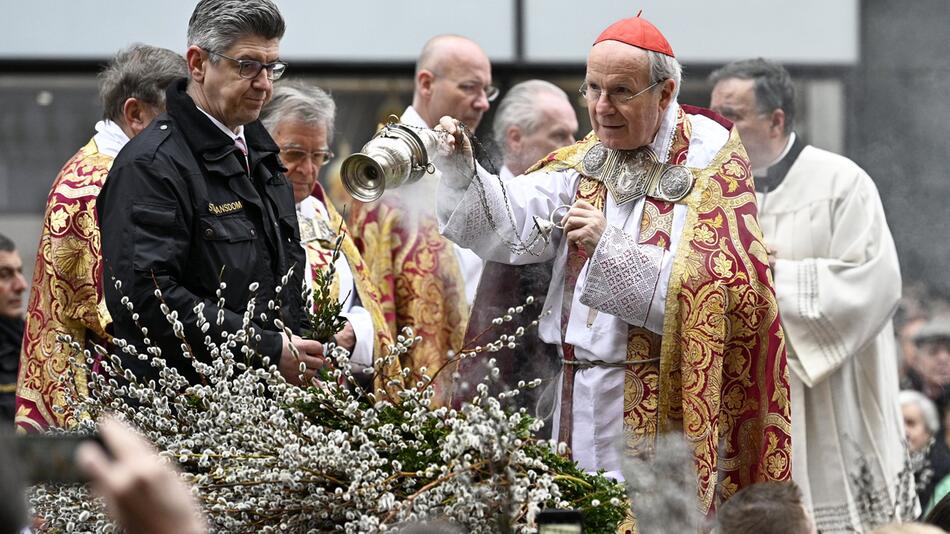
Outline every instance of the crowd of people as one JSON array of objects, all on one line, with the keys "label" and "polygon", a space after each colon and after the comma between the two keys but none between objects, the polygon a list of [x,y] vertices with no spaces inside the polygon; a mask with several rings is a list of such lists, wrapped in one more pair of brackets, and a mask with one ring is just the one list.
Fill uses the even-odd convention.
[{"label": "crowd of people", "polygon": [[[520,380],[542,379],[541,386],[512,400],[547,423],[539,436],[565,442],[579,467],[621,479],[625,459],[658,456],[657,435],[680,434],[693,454],[695,510],[715,532],[924,532],[908,522],[926,519],[941,528],[950,528],[950,433],[950,315],[924,291],[904,294],[896,249],[873,178],[848,158],[810,145],[797,133],[794,82],[783,66],[763,59],[738,60],[712,72],[710,110],[678,103],[683,70],[662,31],[638,15],[606,27],[589,50],[582,88],[593,132],[581,132],[570,98],[560,87],[543,80],[524,81],[502,93],[492,82],[491,61],[477,43],[458,35],[436,35],[426,43],[416,63],[413,100],[399,119],[407,127],[440,130],[444,143],[425,177],[367,204],[348,198],[339,182],[320,184],[320,171],[333,157],[336,104],[324,89],[284,77],[288,68],[279,55],[286,21],[271,0],[200,0],[189,22],[186,54],[139,43],[119,52],[99,77],[103,116],[92,137],[62,168],[49,193],[26,315],[21,257],[31,256],[0,235],[0,411],[21,433],[72,427],[76,420],[64,398],[87,392],[87,376],[69,362],[69,344],[147,343],[191,380],[200,380],[188,358],[204,358],[202,338],[252,327],[245,352],[276,363],[286,381],[306,387],[326,364],[328,343],[345,348],[372,390],[405,367],[413,378],[436,375],[434,405],[461,405],[487,371],[480,359],[455,360],[512,308],[532,300],[538,328],[492,354],[501,375],[493,387],[513,389]],[[153,460],[154,452],[118,421],[101,425],[118,454],[85,447],[78,460],[126,527],[164,522],[148,532],[200,532],[206,527],[176,476]],[[307,339],[304,288],[312,288],[333,263],[332,297],[340,303],[343,328],[325,339]],[[471,133],[500,95],[491,131],[504,163],[495,173],[475,159]],[[388,370],[375,364],[406,327],[422,340]],[[123,353],[124,365],[141,378],[159,378],[149,361]],[[179,334],[168,327],[169,308],[185,328]]]}]

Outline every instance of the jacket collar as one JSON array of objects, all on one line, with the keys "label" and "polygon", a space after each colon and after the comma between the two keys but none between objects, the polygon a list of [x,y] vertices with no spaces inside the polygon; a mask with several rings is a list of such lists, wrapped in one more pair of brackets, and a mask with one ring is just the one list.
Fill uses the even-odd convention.
[{"label": "jacket collar", "polygon": [[[190,96],[186,93],[188,78],[182,78],[168,86],[166,90],[166,104],[167,112],[178,124],[189,145],[198,153],[210,155],[210,159],[219,159],[236,150],[233,140],[216,126],[199,110]],[[255,160],[270,153],[278,153],[279,149],[258,119],[244,126],[244,136],[249,149],[251,159]]]}]

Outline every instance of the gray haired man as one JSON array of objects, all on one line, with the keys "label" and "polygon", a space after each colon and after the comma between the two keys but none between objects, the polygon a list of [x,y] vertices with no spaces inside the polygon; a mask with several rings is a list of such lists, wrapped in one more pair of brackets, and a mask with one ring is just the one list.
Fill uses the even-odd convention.
[{"label": "gray haired man", "polygon": [[514,85],[498,105],[493,125],[493,134],[496,142],[502,151],[504,164],[499,173],[501,179],[522,174],[535,163],[554,150],[574,143],[578,128],[578,120],[565,92],[557,86],[544,80],[529,80]]},{"label": "gray haired man", "polygon": [[[164,304],[177,312],[191,353],[200,360],[210,357],[204,336],[220,340],[222,333],[247,332],[247,343],[232,350],[248,356],[253,364],[262,365],[265,357],[275,363],[288,380],[299,384],[302,365],[309,379],[323,363],[323,344],[293,336],[303,322],[303,302],[299,293],[305,264],[295,212],[292,188],[283,174],[277,146],[257,117],[287,65],[280,60],[279,46],[286,24],[275,4],[269,0],[201,0],[189,20],[187,60],[190,78],[175,81],[166,92],[167,110],[117,157],[112,173],[121,178],[107,182],[98,207],[101,216],[103,252],[109,275],[123,283],[120,292],[111,281],[106,284],[106,302],[113,317],[116,336],[143,347],[140,325],[147,327],[152,344],[160,348],[165,361],[193,383],[201,379],[166,320],[154,293],[160,288]],[[130,356],[124,364],[138,376],[150,378],[158,373],[149,363]],[[217,317],[206,333],[196,324],[202,306],[205,317]],[[127,296],[140,316],[137,325],[125,310],[122,299]],[[253,319],[245,326],[244,315],[251,299],[257,302]],[[220,289],[224,304],[220,306],[216,293]]]},{"label": "gray haired man", "polygon": [[95,125],[96,134],[64,166],[54,182],[49,195],[34,272],[33,288],[28,310],[25,336],[23,340],[17,394],[17,426],[28,431],[36,431],[50,426],[71,426],[76,422],[64,399],[67,390],[84,387],[85,379],[81,369],[75,369],[76,381],[59,381],[66,369],[68,349],[58,338],[67,335],[82,346],[91,341],[104,343],[111,319],[105,311],[100,274],[103,270],[96,205],[98,195],[108,176],[113,160],[126,143],[145,129],[165,109],[165,89],[174,80],[187,74],[185,59],[170,50],[139,44],[120,51],[99,76],[103,119]]},{"label": "gray haired man", "polygon": [[[793,419],[792,477],[802,490],[806,505],[812,508],[819,529],[826,532],[870,530],[881,524],[916,516],[912,475],[904,469],[906,454],[901,439],[901,416],[898,409],[898,375],[892,320],[902,290],[897,254],[877,188],[866,172],[845,157],[808,145],[794,132],[795,102],[792,78],[781,65],[762,59],[750,59],[729,64],[712,73],[711,108],[734,123],[748,152],[758,201],[758,218],[765,242],[769,247],[776,296],[786,337]],[[878,503],[873,510],[864,505],[871,499]]]}]

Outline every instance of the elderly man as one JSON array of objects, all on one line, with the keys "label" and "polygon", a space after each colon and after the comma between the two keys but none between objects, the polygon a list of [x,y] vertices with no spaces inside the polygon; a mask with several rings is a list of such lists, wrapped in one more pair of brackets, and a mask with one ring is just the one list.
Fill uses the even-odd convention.
[{"label": "elderly man", "polygon": [[618,477],[623,456],[664,454],[654,450],[656,436],[663,432],[682,432],[692,448],[697,486],[697,510],[705,515],[740,488],[757,481],[789,478],[790,418],[783,337],[768,271],[768,257],[760,239],[747,160],[735,129],[711,111],[676,104],[682,71],[669,44],[656,27],[638,16],[613,23],[596,40],[588,56],[586,78],[580,92],[586,97],[594,131],[580,142],[553,154],[522,178],[504,182],[471,166],[471,146],[453,118],[441,119],[456,149],[439,164],[444,174],[439,193],[439,215],[445,235],[489,260],[520,264],[554,259],[553,275],[539,329],[542,340],[559,345],[564,364],[554,434],[570,446],[573,457],[585,471],[603,469]]},{"label": "elderly man", "polygon": [[[357,243],[383,296],[384,309],[391,331],[397,334],[409,326],[422,338],[401,364],[410,368],[419,376],[424,367],[430,376],[447,363],[450,353],[461,349],[470,310],[484,263],[473,252],[457,246],[440,236],[434,210],[437,173],[425,177],[416,184],[391,192],[379,202],[368,205],[355,204],[352,227],[358,234]],[[479,46],[470,40],[456,35],[441,35],[428,40],[417,61],[413,102],[400,118],[403,123],[420,128],[434,128],[443,114],[460,117],[469,130],[474,131],[499,89],[492,86],[490,62]],[[448,401],[449,387],[447,380],[435,383],[438,404]],[[440,379],[450,379],[451,372],[440,373]]]},{"label": "elderly man", "polygon": [[554,150],[574,143],[578,128],[577,117],[566,94],[558,86],[543,80],[528,80],[512,87],[498,105],[493,124],[493,136],[503,154],[503,165],[498,174],[503,179],[521,175],[530,167]]},{"label": "elderly man", "polygon": [[[281,159],[287,167],[286,175],[292,186],[307,268],[304,273],[307,288],[313,285],[319,272],[328,269],[339,232],[343,235],[341,255],[335,262],[335,277],[330,288],[341,304],[346,326],[336,337],[337,344],[351,352],[351,361],[357,369],[372,367],[374,354],[382,354],[392,341],[382,310],[379,293],[341,216],[327,198],[317,179],[320,169],[333,156],[330,148],[333,138],[336,106],[332,98],[320,88],[290,81],[275,87],[272,100],[262,111],[261,121],[279,147]],[[398,374],[398,366],[388,371]]]},{"label": "elderly man", "polygon": [[[503,181],[518,176],[552,151],[574,143],[578,127],[577,117],[566,94],[558,86],[543,80],[530,80],[514,85],[499,104],[494,117],[493,130],[495,140],[502,150],[504,164],[498,172]],[[546,423],[538,435],[545,438],[549,437],[556,377],[561,367],[556,346],[542,342],[532,330],[514,349],[506,348],[479,358],[465,359],[459,366],[459,378],[454,393],[455,403],[469,399],[474,391],[474,385],[482,381],[488,370],[484,364],[489,357],[494,357],[500,370],[500,379],[492,382],[492,388],[506,390],[514,387],[522,380],[542,379],[542,387],[525,390],[511,400],[515,408],[523,407]],[[508,309],[525,301],[530,294],[536,301],[527,308],[529,314],[537,314],[542,308],[551,276],[551,262],[514,266],[496,262],[486,262],[472,309],[466,339],[473,339],[492,327],[492,319],[506,315]],[[493,327],[493,336],[516,333],[518,325],[511,324],[506,327]]]},{"label": "elderly man", "polygon": [[[732,63],[712,73],[712,109],[734,121],[751,159],[759,205],[759,219],[767,247],[773,249],[775,290],[786,335],[793,414],[793,476],[813,510],[819,529],[825,532],[862,531],[912,514],[914,504],[903,500],[914,481],[904,469],[906,455],[901,440],[896,353],[891,318],[900,298],[901,282],[897,255],[876,187],[868,174],[847,158],[807,145],[793,130],[795,114],[794,86],[785,68],[773,62],[757,59]],[[872,498],[881,500],[871,510],[861,504]],[[881,509],[899,514],[896,518],[881,513]],[[859,468],[866,465],[871,470],[863,475]],[[870,477],[871,485],[856,483]]]},{"label": "elderly man", "polygon": [[[167,363],[192,382],[200,379],[161,310],[160,303],[177,313],[189,352],[199,359],[208,357],[205,336],[217,342],[223,333],[245,333],[243,344],[232,349],[238,354],[250,354],[254,363],[267,356],[292,383],[301,383],[300,366],[305,368],[307,381],[323,364],[323,345],[288,333],[299,329],[304,315],[300,292],[305,264],[294,207],[292,188],[282,173],[278,148],[257,118],[272,94],[272,82],[283,74],[286,65],[279,60],[279,43],[285,28],[284,19],[271,0],[201,0],[189,20],[187,59],[190,77],[172,83],[166,94],[166,111],[125,147],[116,160],[99,200],[103,253],[107,266],[106,300],[113,319],[116,337],[126,339],[144,352],[142,326]],[[152,377],[158,372],[146,361],[127,356],[125,364],[137,376]],[[243,314],[253,299],[255,309],[245,329]],[[209,319],[206,333],[196,324],[200,312]],[[134,306],[138,322],[125,309],[124,297]],[[119,289],[110,280],[123,282]],[[225,304],[219,305],[218,290]]]},{"label": "elderly man", "polygon": [[75,381],[61,381],[60,377],[67,372],[70,351],[57,337],[67,335],[82,346],[93,343],[104,344],[109,338],[107,330],[111,322],[103,297],[99,226],[95,208],[97,197],[107,177],[114,158],[129,140],[139,134],[165,107],[165,89],[174,80],[188,74],[185,59],[170,50],[144,45],[134,45],[119,52],[100,76],[100,97],[103,107],[103,120],[96,124],[94,137],[66,163],[54,181],[48,200],[36,261],[22,352],[17,394],[17,425],[24,430],[41,430],[49,426],[70,427],[76,422],[64,399],[67,392],[85,394],[86,378],[83,369],[74,367]]},{"label": "elderly man", "polygon": [[14,244],[9,238],[0,233],[0,423],[9,426],[14,422],[14,394],[16,386],[16,376],[21,344],[24,332],[23,305],[22,298],[27,286],[22,271],[22,262]]}]

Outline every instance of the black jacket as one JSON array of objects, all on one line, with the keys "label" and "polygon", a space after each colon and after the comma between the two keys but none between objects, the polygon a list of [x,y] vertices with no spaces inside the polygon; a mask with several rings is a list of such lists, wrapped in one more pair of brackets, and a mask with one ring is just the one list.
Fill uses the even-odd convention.
[{"label": "black jacket", "polygon": [[24,322],[21,318],[13,319],[0,316],[0,423],[11,428],[15,417],[15,389],[17,381],[18,366],[24,329]]},{"label": "black jacket", "polygon": [[[249,177],[243,156],[230,139],[198,109],[186,92],[186,79],[171,84],[166,93],[167,110],[124,147],[117,157],[98,200],[106,302],[113,320],[114,336],[134,344],[139,351],[145,351],[141,326],[147,327],[149,340],[160,348],[167,362],[197,380],[190,363],[182,358],[181,341],[175,338],[154,293],[160,286],[164,303],[179,314],[190,349],[202,359],[206,359],[205,334],[221,344],[220,331],[238,332],[250,298],[249,284],[259,282],[253,324],[261,339],[250,342],[260,355],[270,356],[275,364],[283,346],[274,320],[278,314],[267,307],[282,276],[293,266],[293,274],[280,294],[280,319],[295,332],[302,321],[303,305],[300,293],[305,259],[301,250],[293,194],[278,157],[279,149],[258,120],[244,126],[251,172]],[[157,376],[148,362],[126,357],[124,364],[139,376]],[[226,283],[223,325],[216,326],[218,309],[216,293],[220,282]],[[196,325],[195,307],[202,302],[211,329],[203,334]],[[138,326],[120,301],[126,295],[139,315]],[[121,291],[115,288],[114,280],[122,281]]]}]

